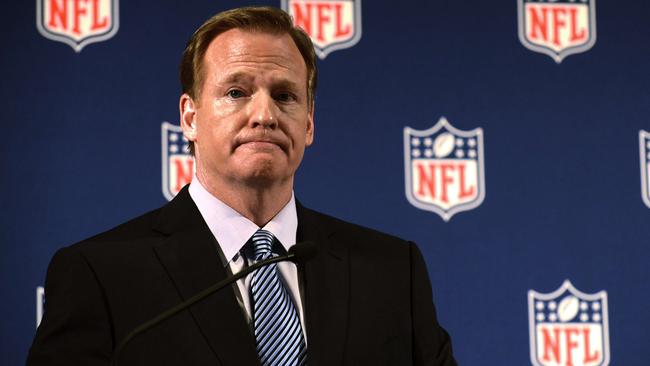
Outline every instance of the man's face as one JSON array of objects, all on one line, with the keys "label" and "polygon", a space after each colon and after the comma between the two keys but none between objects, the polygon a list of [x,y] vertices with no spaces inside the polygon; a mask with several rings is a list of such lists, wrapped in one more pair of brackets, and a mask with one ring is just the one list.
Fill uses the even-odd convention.
[{"label": "man's face", "polygon": [[305,147],[313,142],[313,111],[307,99],[307,71],[305,62],[289,34],[276,35],[232,29],[217,36],[210,44],[204,57],[203,80],[199,100],[192,100],[187,94],[181,97],[181,123],[186,137],[194,142],[198,176],[215,184],[239,184],[268,186],[273,184],[292,183],[293,176],[302,159]]}]

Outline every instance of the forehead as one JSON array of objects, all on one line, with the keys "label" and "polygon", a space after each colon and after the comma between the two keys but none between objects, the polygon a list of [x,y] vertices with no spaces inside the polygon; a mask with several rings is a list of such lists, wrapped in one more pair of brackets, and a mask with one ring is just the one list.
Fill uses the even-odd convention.
[{"label": "forehead", "polygon": [[305,62],[301,54],[290,35],[285,33],[277,34],[237,29],[231,29],[219,35],[212,40],[204,56],[206,79],[221,79],[233,73],[248,73],[252,76],[272,72],[286,78],[295,79],[296,82],[304,81],[306,83],[307,74]]}]

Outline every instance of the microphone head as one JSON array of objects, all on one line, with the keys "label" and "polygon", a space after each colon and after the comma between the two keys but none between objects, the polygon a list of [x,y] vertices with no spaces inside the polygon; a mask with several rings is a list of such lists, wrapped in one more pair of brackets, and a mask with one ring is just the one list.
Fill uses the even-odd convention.
[{"label": "microphone head", "polygon": [[303,264],[307,261],[316,256],[318,251],[318,247],[315,242],[308,241],[297,243],[289,249],[289,255],[293,255],[291,261],[298,264]]}]

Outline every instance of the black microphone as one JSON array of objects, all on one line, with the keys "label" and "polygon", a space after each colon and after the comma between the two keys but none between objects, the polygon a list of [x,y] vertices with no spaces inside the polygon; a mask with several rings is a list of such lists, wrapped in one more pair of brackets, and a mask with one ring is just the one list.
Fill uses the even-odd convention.
[{"label": "black microphone", "polygon": [[115,349],[111,364],[117,366],[118,358],[120,353],[123,349],[133,338],[178,313],[188,308],[212,294],[246,276],[252,272],[262,267],[275,263],[285,261],[291,261],[297,264],[303,264],[317,254],[318,249],[315,243],[310,241],[306,241],[293,245],[286,255],[279,256],[260,261],[221,281],[209,287],[179,304],[167,310],[155,317],[137,327],[124,337]]}]

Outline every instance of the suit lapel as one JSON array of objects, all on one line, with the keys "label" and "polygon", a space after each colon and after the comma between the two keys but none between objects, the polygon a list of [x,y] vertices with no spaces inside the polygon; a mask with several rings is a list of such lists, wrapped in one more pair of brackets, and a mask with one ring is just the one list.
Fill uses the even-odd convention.
[{"label": "suit lapel", "polygon": [[301,269],[304,292],[304,305],[308,345],[308,366],[342,365],[348,319],[349,261],[347,248],[342,243],[331,240],[333,233],[330,228],[323,226],[323,220],[319,218],[317,214],[297,204],[299,228],[298,233],[298,241],[314,241],[320,249],[318,255],[305,263]]},{"label": "suit lapel", "polygon": [[[163,208],[158,222],[154,225],[156,230],[169,236],[153,249],[184,300],[224,278],[228,275],[219,258],[215,240],[190,197],[186,186],[172,202]],[[254,339],[231,286],[223,289],[191,307],[190,312],[199,328],[222,365],[259,365]]]},{"label": "suit lapel", "polygon": [[[303,302],[308,342],[308,365],[313,366],[342,365],[348,320],[349,276],[349,264],[348,251],[345,245],[332,239],[333,229],[323,225],[323,219],[316,213],[303,207],[297,202],[298,223],[298,241],[313,241],[319,246],[319,254],[299,268],[304,292]],[[154,251],[175,285],[181,297],[186,299],[229,275],[219,259],[215,240],[190,197],[186,186],[174,200],[162,209],[158,220],[153,228],[167,236],[162,242],[154,247]],[[190,308],[194,320],[222,365],[259,365],[254,338],[238,303],[232,287],[223,289]]]}]

